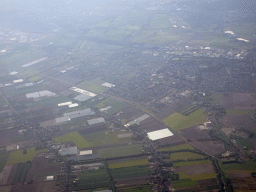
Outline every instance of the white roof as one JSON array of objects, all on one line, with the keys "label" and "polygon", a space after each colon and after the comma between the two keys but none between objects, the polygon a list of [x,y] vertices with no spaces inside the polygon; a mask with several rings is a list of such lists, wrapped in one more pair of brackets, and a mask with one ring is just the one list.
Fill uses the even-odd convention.
[{"label": "white roof", "polygon": [[53,180],[54,178],[54,176],[47,176],[46,178],[47,182],[49,180]]},{"label": "white roof", "polygon": [[92,150],[87,150],[83,151],[80,151],[79,155],[88,155],[92,154]]},{"label": "white roof", "polygon": [[14,80],[13,83],[16,83],[23,82],[23,79],[17,79],[19,80]]},{"label": "white roof", "polygon": [[94,97],[98,95],[91,92],[85,90],[75,87],[71,87],[70,89],[76,92],[87,95],[91,97]]},{"label": "white roof", "polygon": [[5,53],[7,51],[5,50],[1,50],[1,53]]},{"label": "white roof", "polygon": [[104,86],[109,88],[114,87],[116,86],[113,84],[109,83],[105,82],[107,83],[101,84]]},{"label": "white roof", "polygon": [[78,105],[78,103],[72,103],[74,104],[71,104],[70,103],[69,108],[77,107]]},{"label": "white roof", "polygon": [[18,73],[19,72],[14,71],[8,74],[13,75],[14,75]]},{"label": "white roof", "polygon": [[149,139],[155,141],[153,140],[157,140],[171,136],[175,135],[167,128],[164,129],[155,131],[147,133],[148,135],[148,137]]},{"label": "white roof", "polygon": [[65,116],[66,117],[63,117],[55,118],[56,123],[61,123],[65,122],[70,121],[70,118]]},{"label": "white roof", "polygon": [[71,105],[72,104],[71,100],[70,102],[59,103],[58,106],[60,106]]},{"label": "white roof", "polygon": [[26,64],[22,65],[22,67],[28,67],[35,64],[43,61],[47,59],[48,59],[48,57],[44,57],[39,59]]}]

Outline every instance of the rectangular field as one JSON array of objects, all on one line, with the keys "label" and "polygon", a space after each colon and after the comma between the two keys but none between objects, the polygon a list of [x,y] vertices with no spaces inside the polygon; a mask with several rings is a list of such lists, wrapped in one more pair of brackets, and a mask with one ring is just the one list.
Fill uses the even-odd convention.
[{"label": "rectangular field", "polygon": [[208,179],[212,179],[217,177],[215,176],[218,174],[214,173],[198,174],[191,175],[187,175],[187,174],[183,172],[179,172],[179,178],[182,179],[188,179],[188,178],[192,180],[193,181]]},{"label": "rectangular field", "polygon": [[74,132],[61,136],[53,138],[51,139],[54,141],[62,143],[65,142],[71,141],[79,148],[87,148],[91,147],[91,144],[81,135],[77,132]]},{"label": "rectangular field", "polygon": [[148,163],[148,158],[143,158],[145,159],[129,160],[116,162],[112,162],[108,164],[108,167],[111,169],[113,169],[125,167],[130,167],[134,166],[147,165]]},{"label": "rectangular field", "polygon": [[179,160],[183,160],[196,159],[201,159],[205,158],[205,156],[198,154],[190,152],[178,152],[176,153],[171,153],[171,161]]},{"label": "rectangular field", "polygon": [[195,150],[194,149],[192,146],[185,143],[185,144],[176,145],[172,146],[159,149],[159,151],[175,151],[187,149],[191,150]]},{"label": "rectangular field", "polygon": [[98,149],[97,151],[99,155],[103,158],[107,158],[118,157],[126,156],[137,155],[142,153],[141,149],[141,145],[139,144],[135,144],[137,145],[129,145],[117,147],[108,148]]},{"label": "rectangular field", "polygon": [[121,132],[107,133],[106,133],[102,131],[101,132],[97,132],[85,135],[84,138],[89,142],[91,146],[95,147],[100,146],[112,145],[119,144],[130,143],[131,141],[131,137],[123,138],[118,138],[118,135],[122,133]]},{"label": "rectangular field", "polygon": [[201,161],[194,161],[182,162],[174,163],[174,167],[179,167],[193,165],[209,164],[210,164],[212,163],[208,160],[203,160]]},{"label": "rectangular field", "polygon": [[28,148],[25,155],[23,152],[23,150],[20,150],[12,151],[9,156],[7,162],[7,164],[26,163],[24,162],[31,161],[32,161],[34,157],[35,157],[40,153],[44,152],[48,152],[49,150],[50,149],[35,150],[35,147],[31,147],[33,148]]},{"label": "rectangular field", "polygon": [[171,128],[172,129],[176,131],[191,127],[201,124],[205,123],[206,121],[206,115],[204,114],[202,109],[199,109],[194,112],[189,114],[188,116],[184,116],[178,113],[174,113],[163,120],[165,124]]},{"label": "rectangular field", "polygon": [[29,170],[31,166],[31,162],[29,163],[19,163],[17,168],[16,171],[15,176],[12,182],[15,183],[24,182],[26,177],[27,173]]}]

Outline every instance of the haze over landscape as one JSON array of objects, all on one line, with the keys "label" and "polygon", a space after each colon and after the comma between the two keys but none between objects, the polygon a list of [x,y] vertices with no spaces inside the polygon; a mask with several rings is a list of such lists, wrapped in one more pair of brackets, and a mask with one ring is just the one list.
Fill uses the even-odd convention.
[{"label": "haze over landscape", "polygon": [[250,0],[101,0],[2,0],[0,4],[0,179],[0,191],[6,192],[95,191],[106,192],[175,191],[182,192],[195,191],[247,192],[256,191],[256,50],[256,1]]}]

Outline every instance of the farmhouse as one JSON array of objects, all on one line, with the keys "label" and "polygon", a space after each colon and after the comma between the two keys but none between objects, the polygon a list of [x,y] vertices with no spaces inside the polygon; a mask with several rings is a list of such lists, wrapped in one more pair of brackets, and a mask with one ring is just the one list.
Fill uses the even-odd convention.
[{"label": "farmhouse", "polygon": [[167,128],[164,129],[155,131],[147,133],[149,139],[153,141],[161,139],[175,135]]}]

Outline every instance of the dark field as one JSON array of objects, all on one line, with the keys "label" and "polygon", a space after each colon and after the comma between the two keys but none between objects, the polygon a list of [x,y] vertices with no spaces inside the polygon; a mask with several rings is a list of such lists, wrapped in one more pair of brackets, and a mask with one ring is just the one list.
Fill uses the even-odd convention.
[{"label": "dark field", "polygon": [[27,174],[26,181],[27,182],[32,180],[35,181],[37,177],[39,177],[41,175],[54,175],[55,173],[59,173],[61,169],[60,166],[49,165],[49,159],[47,159],[44,157],[35,157],[32,162],[32,164],[30,169]]},{"label": "dark field", "polygon": [[141,122],[140,121],[140,125],[136,127],[138,129],[142,131],[150,132],[158,130],[165,129],[166,127],[167,126],[163,124],[156,120],[152,117],[149,118]]}]

